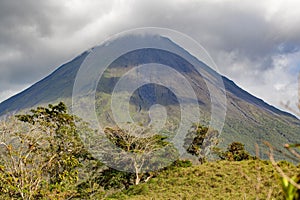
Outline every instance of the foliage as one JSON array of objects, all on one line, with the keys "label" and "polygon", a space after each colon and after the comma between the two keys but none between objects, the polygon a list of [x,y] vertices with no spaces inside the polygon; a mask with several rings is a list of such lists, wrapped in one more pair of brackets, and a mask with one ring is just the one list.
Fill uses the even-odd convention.
[{"label": "foliage", "polygon": [[[286,200],[295,200],[300,199],[300,190],[292,184],[291,184],[287,178],[282,177],[282,186]],[[300,175],[296,175],[298,176],[294,176],[291,178],[294,182],[299,184],[300,182]]]},{"label": "foliage", "polygon": [[[102,199],[113,193],[109,198],[126,199],[196,199],[200,198],[227,199],[252,199],[256,198],[263,199],[292,199],[299,199],[299,168],[287,162],[282,162],[274,164],[266,161],[254,160],[244,148],[243,144],[239,142],[234,142],[230,144],[225,152],[218,152],[223,161],[205,163],[199,166],[193,166],[189,160],[177,160],[169,166],[154,172],[145,172],[149,163],[145,158],[150,157],[157,151],[165,147],[172,147],[165,136],[151,133],[147,128],[128,124],[128,128],[122,129],[115,127],[107,127],[104,132],[108,139],[120,149],[122,159],[122,152],[126,152],[133,156],[125,158],[131,160],[129,164],[135,173],[123,172],[103,165],[86,151],[79,137],[79,131],[91,131],[86,124],[82,122],[74,116],[68,114],[66,107],[62,102],[57,105],[52,105],[31,110],[30,114],[20,115],[0,123],[0,199]],[[207,154],[217,141],[218,132],[203,126],[194,124],[185,140],[185,147],[190,154],[198,157],[202,162]],[[292,148],[299,148],[298,144],[285,146],[297,157],[297,151],[293,151]],[[170,148],[169,151],[164,152],[167,157],[174,154],[174,148]],[[155,164],[163,161],[154,160]],[[280,186],[281,179],[282,189]]]},{"label": "foliage", "polygon": [[[282,188],[284,192],[284,196],[286,200],[296,200],[300,199],[300,172],[295,171],[293,175],[291,176],[286,174],[283,169],[283,164],[290,164],[285,161],[286,162],[276,162],[273,155],[273,147],[267,142],[264,143],[269,147],[270,150],[269,155],[270,160],[275,168],[277,170],[281,177]],[[285,146],[290,152],[294,156],[294,160],[299,162],[300,158],[300,154],[293,148],[299,148],[300,144],[286,144]]]},{"label": "foliage", "polygon": [[44,134],[50,137],[48,141],[49,142],[48,147],[46,151],[51,154],[45,155],[48,161],[52,160],[48,165],[47,169],[51,184],[62,185],[76,182],[78,177],[77,176],[78,172],[77,169],[80,165],[80,159],[85,158],[88,154],[83,145],[79,137],[78,133],[76,129],[75,121],[75,117],[67,113],[67,106],[61,102],[57,105],[52,105],[50,104],[48,108],[43,107],[39,107],[31,110],[32,114],[20,115],[15,116],[21,121],[29,123],[33,125],[37,124],[41,126],[44,130]]},{"label": "foliage", "polygon": [[102,199],[105,194],[106,193],[102,185],[101,185],[95,181],[96,177],[97,179],[101,173],[104,169],[105,166],[100,161],[93,158],[90,158],[83,161],[81,161],[81,166],[79,169],[78,177],[79,177],[78,183],[76,187],[76,189],[77,193],[76,198],[82,199],[86,199],[90,198],[95,199]]},{"label": "foliage", "polygon": [[244,144],[243,144],[239,142],[234,142],[230,144],[225,152],[222,152],[222,151],[218,153],[219,157],[223,160],[235,161],[239,161],[252,159],[252,157],[244,148]]},{"label": "foliage", "polygon": [[118,127],[113,128],[109,127],[106,127],[104,131],[110,141],[118,147],[128,152],[137,153],[146,153],[154,151],[168,145],[168,142],[165,141],[166,137],[156,134],[146,137],[143,135],[147,134],[148,129],[145,129],[142,127],[135,126],[134,128],[130,129],[122,129]]},{"label": "foliage", "polygon": [[177,160],[175,161],[174,161],[170,167],[173,168],[185,168],[190,167],[192,166],[192,162],[188,160]]},{"label": "foliage", "polygon": [[[297,173],[299,174],[293,176],[290,181],[287,177],[282,177],[282,184],[286,199],[289,200],[293,200],[300,199],[300,173]],[[299,163],[300,159],[300,154],[295,149],[295,148],[299,150],[300,148],[300,144],[286,144],[285,147],[286,148],[294,155],[295,158]]]},{"label": "foliage", "polygon": [[[2,122],[0,130],[1,132],[0,145],[1,149],[0,166],[0,198],[15,198],[30,199],[39,195],[42,189],[42,183],[47,189],[47,182],[43,180],[44,170],[47,166],[47,162],[44,158],[44,155],[39,153],[45,151],[44,147],[49,138],[40,136],[40,130],[33,126],[23,124],[15,119],[11,119],[6,122]],[[29,132],[32,134],[27,134]]]},{"label": "foliage", "polygon": [[[137,126],[132,124],[127,124],[127,127],[122,129],[118,127],[108,127],[104,129],[104,132],[110,141],[124,152],[123,156],[120,156],[122,159],[127,160],[127,163],[132,166],[128,166],[127,165],[128,169],[133,169],[135,176],[135,185],[139,184],[143,176],[142,169],[146,169],[148,165],[151,165],[150,159],[156,156],[153,156],[156,151],[169,145],[169,143],[165,141],[167,137],[157,134],[153,134],[149,132],[150,128],[145,128],[141,126]],[[122,151],[118,153],[122,155]]]},{"label": "foliage", "polygon": [[105,189],[123,189],[127,188],[131,185],[134,184],[134,177],[132,173],[124,172],[116,170],[112,168],[108,168],[108,169],[102,171],[98,177],[98,178],[94,180]]},{"label": "foliage", "polygon": [[39,198],[62,199],[69,198],[76,195],[76,185],[78,181],[78,170],[81,166],[81,161],[90,156],[85,149],[78,135],[75,123],[75,117],[67,113],[66,107],[62,102],[57,105],[51,105],[47,108],[41,107],[31,110],[31,114],[17,115],[18,122],[14,117],[10,121],[2,122],[0,130],[1,134],[0,142],[1,146],[0,169],[0,177],[1,181],[0,188],[1,195],[10,198],[34,199]]},{"label": "foliage", "polygon": [[205,162],[207,154],[209,153],[212,147],[218,144],[218,142],[217,138],[219,134],[218,131],[209,129],[208,127],[203,126],[199,124],[193,124],[190,130],[187,134],[184,143],[185,141],[184,145],[188,153],[192,155],[197,156],[200,162],[201,163]]}]

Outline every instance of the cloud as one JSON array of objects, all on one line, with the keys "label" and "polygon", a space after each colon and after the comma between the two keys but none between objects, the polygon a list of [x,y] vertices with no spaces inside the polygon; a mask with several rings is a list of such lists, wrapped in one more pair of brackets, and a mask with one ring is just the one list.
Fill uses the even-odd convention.
[{"label": "cloud", "polygon": [[298,10],[300,3],[290,0],[243,1],[225,0],[205,0],[201,1],[193,0],[154,0],[150,1],[142,0],[98,0],[83,1],[79,0],[68,0],[64,1],[52,0],[37,1],[31,0],[15,1],[1,0],[0,8],[0,101],[10,96],[13,92],[18,91],[39,80],[59,66],[87,49],[98,44],[106,38],[111,35],[127,29],[145,26],[156,26],[174,29],[189,35],[205,47],[217,64],[221,73],[227,76],[245,89],[276,106],[280,106],[279,102],[287,100],[295,101],[296,95],[297,75],[300,64],[299,56],[300,40],[300,14]]}]

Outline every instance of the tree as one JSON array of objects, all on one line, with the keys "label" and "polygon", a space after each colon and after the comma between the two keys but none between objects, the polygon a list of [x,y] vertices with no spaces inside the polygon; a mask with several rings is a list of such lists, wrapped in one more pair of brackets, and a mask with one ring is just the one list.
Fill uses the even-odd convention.
[{"label": "tree", "polygon": [[203,126],[199,124],[193,124],[190,130],[186,136],[184,145],[188,153],[192,155],[197,156],[200,163],[201,163],[205,162],[206,158],[212,147],[218,144],[218,140],[217,139],[219,134],[218,131],[210,129],[207,127]]},{"label": "tree", "polygon": [[45,179],[44,178],[44,173],[50,160],[45,159],[45,148],[48,142],[48,138],[41,134],[41,130],[37,127],[32,125],[22,123],[13,118],[5,122],[1,122],[0,129],[1,133],[0,142],[1,151],[0,164],[0,197],[3,199],[13,198],[32,199],[36,198],[42,191],[42,187],[47,188]]},{"label": "tree", "polygon": [[57,105],[49,105],[48,108],[43,107],[39,107],[31,110],[32,114],[20,115],[15,116],[21,121],[29,123],[33,125],[37,124],[44,130],[44,134],[51,137],[49,141],[49,145],[47,151],[50,152],[49,155],[44,155],[51,161],[48,166],[48,171],[49,175],[50,183],[62,185],[65,182],[73,182],[77,180],[77,169],[80,165],[80,160],[89,155],[85,149],[80,139],[76,128],[75,121],[76,120],[75,116],[68,114],[66,105],[61,102]]},{"label": "tree", "polygon": [[222,151],[219,155],[221,159],[226,160],[233,161],[237,161],[248,160],[252,158],[250,154],[244,149],[244,144],[243,144],[239,142],[233,142],[227,147],[227,151],[223,152]]},{"label": "tree", "polygon": [[135,174],[135,183],[136,185],[140,183],[142,176],[142,168],[146,168],[147,157],[156,151],[160,149],[169,145],[169,143],[165,141],[167,137],[162,136],[158,134],[149,134],[149,128],[145,128],[141,126],[136,126],[132,124],[127,124],[127,127],[122,129],[118,127],[107,127],[104,129],[104,133],[111,142],[119,148],[126,152],[126,156],[123,158],[131,161],[131,166],[134,170]]},{"label": "tree", "polygon": [[68,198],[76,194],[76,184],[78,180],[78,170],[83,160],[91,157],[84,147],[79,137],[77,128],[75,124],[76,117],[68,114],[66,106],[61,102],[57,105],[49,105],[48,108],[44,107],[39,107],[36,109],[31,110],[31,114],[19,115],[15,116],[19,121],[15,119],[1,124],[1,138],[0,143],[2,147],[0,160],[1,180],[0,189],[1,193],[7,195],[11,198],[17,198],[30,199],[41,198],[45,196],[49,198]]}]

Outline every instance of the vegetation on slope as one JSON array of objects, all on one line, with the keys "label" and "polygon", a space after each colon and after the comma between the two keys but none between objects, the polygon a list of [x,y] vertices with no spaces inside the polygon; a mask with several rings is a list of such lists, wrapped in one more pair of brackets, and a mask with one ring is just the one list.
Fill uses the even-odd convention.
[{"label": "vegetation on slope", "polygon": [[[211,147],[206,144],[217,144],[215,136],[219,134],[200,125],[193,126],[185,141],[188,152],[198,157],[201,165],[192,166],[191,162],[178,160],[171,165],[155,172],[142,173],[138,169],[134,173],[122,172],[103,165],[85,149],[79,137],[79,131],[88,131],[92,134],[93,132],[87,125],[68,113],[65,105],[61,103],[57,105],[46,107],[40,107],[32,110],[31,114],[19,115],[9,121],[1,121],[0,126],[0,199],[112,199],[242,199],[299,199],[299,190],[291,185],[288,177],[292,177],[298,183],[297,176],[300,172],[299,168],[285,161],[274,164],[273,158],[269,161],[263,161],[249,155],[244,149],[244,145],[238,142],[231,143],[225,151],[220,150],[216,151],[222,160],[207,162],[205,158],[206,152]],[[139,152],[150,153],[159,147],[168,145],[164,138],[159,135],[143,138],[134,137],[128,132],[114,128],[107,128],[106,133],[111,141],[124,150],[137,153],[133,165],[140,166]],[[212,139],[203,142],[207,136]],[[287,176],[282,179],[282,171]],[[135,129],[135,131],[144,130],[143,129]],[[74,121],[81,122],[75,124]]]},{"label": "vegetation on slope", "polygon": [[[172,168],[164,171],[155,178],[146,183],[131,187],[127,190],[121,192],[117,194],[111,195],[108,199],[182,199],[234,199],[238,200],[245,199],[284,199],[280,181],[280,176],[269,161],[253,160],[248,160],[244,161],[223,161],[211,162],[201,165],[184,168]],[[280,165],[285,172],[290,175],[296,171],[299,172],[299,168],[285,162],[281,162]]]}]

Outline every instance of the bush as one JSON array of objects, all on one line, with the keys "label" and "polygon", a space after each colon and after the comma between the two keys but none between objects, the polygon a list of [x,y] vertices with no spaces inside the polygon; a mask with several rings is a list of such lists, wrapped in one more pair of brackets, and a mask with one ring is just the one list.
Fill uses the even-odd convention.
[{"label": "bush", "polygon": [[218,153],[219,157],[223,160],[234,161],[239,161],[252,159],[252,157],[244,148],[244,144],[243,144],[239,142],[233,142],[228,146],[227,151]]},{"label": "bush", "polygon": [[175,167],[179,167],[184,168],[191,167],[192,166],[192,162],[188,160],[177,160],[170,166]]}]

